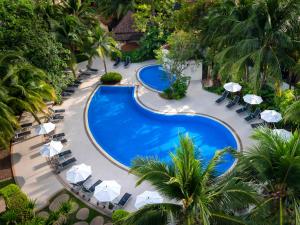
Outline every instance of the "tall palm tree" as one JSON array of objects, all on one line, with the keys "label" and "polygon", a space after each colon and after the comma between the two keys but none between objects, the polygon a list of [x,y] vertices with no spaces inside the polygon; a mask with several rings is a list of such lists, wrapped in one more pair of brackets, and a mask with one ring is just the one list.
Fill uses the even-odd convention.
[{"label": "tall palm tree", "polygon": [[214,224],[226,224],[226,222],[230,224],[244,224],[243,221],[233,216],[234,210],[255,202],[253,195],[254,191],[250,187],[243,183],[237,178],[233,177],[229,174],[221,177],[216,177],[216,167],[220,162],[224,154],[228,150],[217,151],[211,161],[206,164],[203,160],[198,159],[193,142],[188,136],[180,137],[180,145],[176,150],[176,154],[171,154],[172,161],[168,164],[151,158],[138,158],[134,160],[131,172],[139,177],[137,184],[138,186],[145,181],[149,182],[161,193],[168,198],[172,200],[172,203],[151,204],[144,207],[126,217],[120,224],[128,224],[132,225],[139,224],[158,224],[181,224],[188,225],[201,224],[205,225]]},{"label": "tall palm tree", "polygon": [[132,10],[134,9],[135,1],[131,0],[113,0],[115,1],[107,0],[97,0],[95,1],[98,13],[104,17],[107,18],[111,16],[114,17],[119,20],[120,19],[130,10]]},{"label": "tall palm tree", "polygon": [[288,107],[284,115],[284,117],[285,121],[289,121],[300,126],[300,100],[298,100],[293,103],[293,104]]},{"label": "tall palm tree", "polygon": [[241,157],[237,168],[240,172],[242,176],[252,183],[258,186],[261,194],[264,199],[264,202],[256,208],[252,210],[251,218],[260,217],[261,221],[256,224],[299,224],[300,220],[299,216],[300,210],[299,206],[300,186],[300,138],[298,132],[294,132],[293,136],[288,141],[267,128],[255,130],[252,137],[256,142],[256,145],[252,147],[245,153]]},{"label": "tall palm tree", "polygon": [[117,44],[115,40],[111,37],[110,37],[108,33],[103,30],[100,26],[97,26],[95,29],[93,37],[94,37],[95,41],[95,46],[97,55],[103,60],[104,67],[105,71],[106,74],[107,72],[107,67],[105,59],[105,57],[110,56],[114,53],[115,53],[119,54],[119,50],[117,48]]},{"label": "tall palm tree", "polygon": [[231,79],[240,81],[240,79],[250,80],[258,92],[267,81],[273,81],[278,88],[281,80],[281,70],[293,67],[296,63],[295,59],[290,56],[293,51],[296,47],[299,40],[299,23],[297,20],[300,14],[300,4],[298,0],[289,0],[285,1],[275,0],[245,1],[236,1],[232,0],[225,3],[217,4],[210,13],[206,20],[209,32],[202,32],[202,34],[213,41],[212,45],[216,51],[216,61],[221,64],[220,73],[225,79],[231,76]]}]

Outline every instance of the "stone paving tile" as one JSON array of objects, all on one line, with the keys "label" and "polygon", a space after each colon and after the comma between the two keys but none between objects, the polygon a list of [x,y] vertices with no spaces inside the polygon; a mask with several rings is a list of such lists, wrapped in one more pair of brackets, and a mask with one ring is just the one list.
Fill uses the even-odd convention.
[{"label": "stone paving tile", "polygon": [[93,219],[90,224],[91,225],[103,225],[104,223],[104,218],[102,216],[98,216],[94,218]]},{"label": "stone paving tile", "polygon": [[49,208],[51,211],[55,211],[59,209],[62,203],[66,202],[70,199],[70,195],[66,194],[62,194],[58,196],[52,201],[52,202],[49,207]]},{"label": "stone paving tile", "polygon": [[76,215],[76,219],[81,220],[86,220],[88,218],[89,214],[89,209],[87,208],[83,208],[79,209],[79,210]]}]

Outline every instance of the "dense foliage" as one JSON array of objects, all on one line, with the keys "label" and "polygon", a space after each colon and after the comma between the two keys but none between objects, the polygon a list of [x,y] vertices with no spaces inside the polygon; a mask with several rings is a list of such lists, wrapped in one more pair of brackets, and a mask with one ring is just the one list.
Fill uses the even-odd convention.
[{"label": "dense foliage", "polygon": [[102,83],[103,84],[115,84],[119,83],[122,79],[122,78],[121,74],[120,74],[116,72],[110,72],[108,73],[107,73],[101,76],[100,80]]}]

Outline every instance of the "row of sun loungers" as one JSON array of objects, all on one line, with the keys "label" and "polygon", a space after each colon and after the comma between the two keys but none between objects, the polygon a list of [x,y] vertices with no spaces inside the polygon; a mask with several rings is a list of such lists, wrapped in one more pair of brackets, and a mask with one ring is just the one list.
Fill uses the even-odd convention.
[{"label": "row of sun loungers", "polygon": [[[257,118],[259,118],[261,111],[259,108],[254,111],[255,112],[250,112],[248,116],[244,118],[247,122],[249,122]],[[236,96],[231,100],[230,100],[226,106],[226,107],[230,109],[231,108],[238,104],[240,100],[240,96]],[[251,106],[248,104],[246,104],[246,105],[236,110],[237,113],[240,114],[249,111]],[[222,102],[228,97],[229,93],[228,91],[224,91],[221,96],[221,97],[216,100],[215,102],[218,103],[218,104]],[[259,123],[257,124],[252,124],[251,126],[255,128],[256,127],[261,126],[259,125],[264,125],[264,123]]]},{"label": "row of sun loungers", "polygon": [[[125,68],[128,67],[131,61],[130,57],[126,57],[125,61],[124,62],[124,66]],[[113,67],[117,67],[121,62],[121,58],[119,57],[117,57],[114,64],[113,63]]]}]

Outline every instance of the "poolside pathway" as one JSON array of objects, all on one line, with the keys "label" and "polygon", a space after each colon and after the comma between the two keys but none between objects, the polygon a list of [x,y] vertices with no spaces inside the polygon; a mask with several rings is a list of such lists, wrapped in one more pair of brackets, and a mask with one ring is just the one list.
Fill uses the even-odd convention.
[{"label": "poolside pathway", "polygon": [[[68,99],[58,108],[62,108],[66,109],[64,121],[58,124],[56,132],[65,132],[68,140],[67,146],[63,149],[71,149],[79,164],[83,162],[92,166],[93,174],[93,181],[98,179],[105,180],[115,180],[122,185],[121,196],[126,192],[132,193],[132,197],[124,209],[131,211],[134,210],[135,197],[146,190],[154,190],[147,182],[135,188],[136,177],[121,169],[106,158],[94,146],[87,135],[84,124],[84,112],[87,101],[91,93],[98,86],[99,76],[93,76],[85,81],[79,88],[72,97]],[[202,89],[200,81],[193,81],[190,86],[187,97],[179,101],[170,101],[162,99],[155,93],[142,87],[138,88],[138,95],[143,104],[153,109],[164,112],[196,112],[211,115],[223,121],[231,126],[242,140],[243,146],[249,146],[250,142],[249,137],[251,130],[250,126],[233,110],[229,110],[223,105],[217,105],[213,102],[218,96],[207,92]],[[33,199],[37,199],[38,206],[42,207],[48,204],[48,199],[64,187],[51,171],[45,159],[39,155],[37,149],[33,150],[30,147],[42,141],[37,137],[12,147],[12,151],[13,155],[12,159],[14,172],[17,182],[28,195]],[[151,61],[137,64],[132,64],[125,70],[122,65],[118,69],[112,68],[113,62],[108,60],[108,71],[119,71],[123,76],[122,84],[127,85],[132,85],[137,83],[135,75],[137,68],[155,62]],[[100,69],[100,74],[103,73],[103,68],[102,63],[99,59],[95,59],[93,67]],[[59,175],[62,181],[66,183],[65,176],[66,171]],[[92,198],[90,203],[95,204],[96,200]]]}]

